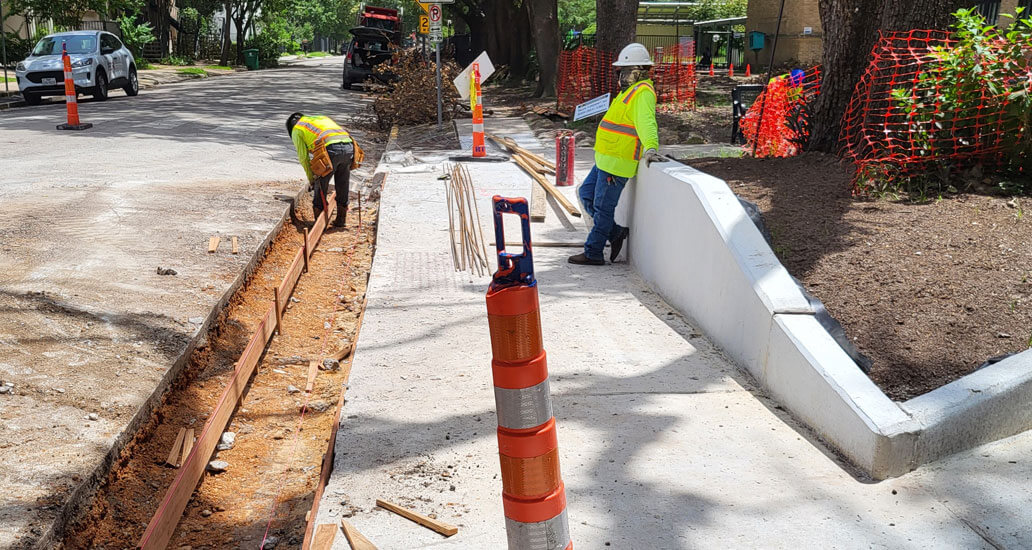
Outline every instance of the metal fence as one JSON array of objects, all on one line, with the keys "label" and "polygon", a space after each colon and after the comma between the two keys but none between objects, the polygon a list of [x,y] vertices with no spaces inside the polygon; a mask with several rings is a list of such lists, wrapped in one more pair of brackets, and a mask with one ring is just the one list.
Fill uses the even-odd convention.
[{"label": "metal fence", "polygon": [[102,21],[92,20],[90,21],[81,21],[79,25],[79,30],[105,31],[114,34],[120,38],[122,35],[118,22],[112,21]]}]

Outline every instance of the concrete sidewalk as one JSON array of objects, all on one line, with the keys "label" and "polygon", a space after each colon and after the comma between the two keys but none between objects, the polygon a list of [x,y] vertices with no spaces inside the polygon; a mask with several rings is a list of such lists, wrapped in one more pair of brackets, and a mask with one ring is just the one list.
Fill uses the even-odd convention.
[{"label": "concrete sidewalk", "polygon": [[[1015,548],[1032,546],[1032,499],[1027,492],[1032,476],[1032,437],[1022,434],[925,467],[907,476],[875,484],[854,478],[849,469],[753,386],[752,381],[685,320],[647,288],[625,262],[601,268],[568,265],[564,258],[577,250],[535,248],[543,325],[573,541],[578,548]],[[506,538],[501,502],[489,344],[484,296],[489,279],[454,272],[449,254],[444,186],[434,163],[409,164],[388,176],[382,198],[378,246],[337,446],[335,469],[320,506],[318,523],[338,523],[342,515],[381,548],[504,548]],[[485,229],[490,231],[489,200],[493,194],[528,196],[530,181],[509,163],[470,164]],[[380,497],[459,526],[459,533],[448,539],[374,506]],[[535,239],[553,239],[562,228],[551,211],[547,224],[533,226]],[[349,548],[341,535],[333,548]]]}]

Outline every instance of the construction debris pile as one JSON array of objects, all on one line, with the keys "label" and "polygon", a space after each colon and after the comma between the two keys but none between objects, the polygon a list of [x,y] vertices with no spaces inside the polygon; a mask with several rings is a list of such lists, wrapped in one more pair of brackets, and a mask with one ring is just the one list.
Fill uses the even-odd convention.
[{"label": "construction debris pile", "polygon": [[[403,126],[437,122],[437,98],[436,67],[435,63],[427,61],[418,49],[411,49],[399,53],[399,58],[395,64],[381,64],[374,70],[381,81],[388,83],[386,92],[374,101],[374,110],[380,129],[388,129],[395,124]],[[444,120],[452,120],[454,111],[453,106],[459,97],[458,93],[450,83],[461,71],[452,61],[443,61],[441,66],[442,78],[442,99],[444,107],[442,114]]]}]

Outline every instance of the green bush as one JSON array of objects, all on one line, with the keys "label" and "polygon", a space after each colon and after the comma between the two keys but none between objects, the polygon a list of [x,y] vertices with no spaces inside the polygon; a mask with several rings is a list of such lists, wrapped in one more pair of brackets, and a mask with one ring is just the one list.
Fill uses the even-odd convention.
[{"label": "green bush", "polygon": [[[1028,179],[1032,165],[1032,141],[1030,119],[1032,112],[1028,75],[1032,62],[1032,19],[1016,19],[1004,30],[990,24],[973,8],[956,11],[953,37],[956,42],[946,47],[937,47],[933,54],[934,60],[920,73],[914,85],[891,89],[891,100],[901,111],[909,140],[916,145],[918,160],[925,168],[925,174],[918,177],[900,177],[896,166],[875,166],[867,177],[866,192],[879,193],[905,192],[928,195],[951,189],[950,178],[965,173],[969,179],[981,179],[984,169],[994,169],[1004,174],[1022,176],[1008,182],[1006,192],[1032,193],[1032,182]],[[1001,134],[1006,136],[998,162],[994,160]],[[991,160],[992,166],[981,166]]]},{"label": "green bush", "polygon": [[10,65],[12,66],[28,57],[37,42],[48,34],[45,29],[38,29],[34,36],[28,39],[22,38],[16,33],[12,32],[5,33],[6,39],[7,58]]},{"label": "green bush", "polygon": [[141,58],[145,46],[157,40],[153,33],[153,28],[149,23],[137,24],[134,16],[126,15],[119,18],[118,21],[122,35],[122,40],[126,46],[131,52],[135,58]]},{"label": "green bush", "polygon": [[193,64],[193,60],[189,58],[184,56],[179,56],[171,55],[161,59],[159,62],[160,64],[177,66],[188,66]]}]

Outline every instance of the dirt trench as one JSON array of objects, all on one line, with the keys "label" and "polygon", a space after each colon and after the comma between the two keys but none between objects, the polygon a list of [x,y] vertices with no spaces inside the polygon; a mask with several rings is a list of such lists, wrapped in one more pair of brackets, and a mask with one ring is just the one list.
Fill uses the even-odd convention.
[{"label": "dirt trench", "polygon": [[[282,319],[282,334],[274,335],[225,431],[235,433],[234,447],[216,452],[211,459],[228,462],[227,470],[218,474],[206,472],[188,505],[168,546],[173,549],[259,548],[265,539],[267,548],[300,546],[339,402],[350,366],[350,355],[340,362],[340,368],[319,371],[310,397],[305,391],[311,358],[320,361],[349,346],[356,340],[374,248],[379,203],[377,192],[363,200],[360,229],[358,201],[352,197],[346,229],[330,228],[323,236],[310,261],[310,271],[301,275]],[[311,207],[304,201],[295,210],[295,223],[284,225],[250,279],[234,296],[154,414],[124,451],[84,513],[66,528],[61,550],[135,548],[178,470],[164,464],[180,428],[193,428],[198,436],[233,373],[235,363],[273,299],[273,288],[279,285],[303,239],[305,225],[313,219]],[[301,409],[307,405],[302,422]]]}]

